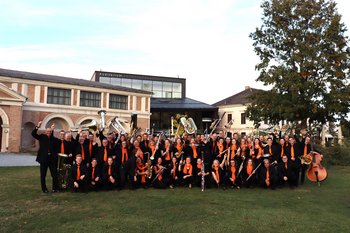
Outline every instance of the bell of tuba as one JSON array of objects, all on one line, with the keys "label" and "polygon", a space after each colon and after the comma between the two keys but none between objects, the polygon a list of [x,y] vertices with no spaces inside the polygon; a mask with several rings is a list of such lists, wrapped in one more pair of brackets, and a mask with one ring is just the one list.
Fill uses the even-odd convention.
[{"label": "bell of tuba", "polygon": [[95,120],[91,120],[91,122],[89,122],[89,123],[77,126],[70,129],[71,132],[78,132],[81,127],[82,132],[83,131],[90,131],[88,130],[96,131],[97,129],[98,124],[97,123]]},{"label": "bell of tuba", "polygon": [[181,117],[180,119],[181,123],[184,127],[185,132],[188,134],[195,134],[197,130],[197,127],[193,119],[189,117],[187,120],[185,117]]},{"label": "bell of tuba", "polygon": [[118,117],[114,117],[111,122],[111,126],[119,133],[117,134],[125,134],[130,132],[130,124],[128,124],[128,121],[124,119],[118,119]]},{"label": "bell of tuba", "polygon": [[100,121],[101,129],[99,130],[103,131],[104,130],[106,126],[106,122],[105,118],[106,112],[105,110],[101,110],[99,111],[98,112],[99,116],[100,114]]}]

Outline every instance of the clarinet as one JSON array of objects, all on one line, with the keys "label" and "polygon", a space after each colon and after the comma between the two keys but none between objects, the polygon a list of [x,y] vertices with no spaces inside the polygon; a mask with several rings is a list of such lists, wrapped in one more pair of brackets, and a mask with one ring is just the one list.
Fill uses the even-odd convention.
[{"label": "clarinet", "polygon": [[204,191],[205,187],[205,166],[204,161],[203,150],[202,153],[202,162],[201,173],[202,173],[201,180],[201,190]]}]

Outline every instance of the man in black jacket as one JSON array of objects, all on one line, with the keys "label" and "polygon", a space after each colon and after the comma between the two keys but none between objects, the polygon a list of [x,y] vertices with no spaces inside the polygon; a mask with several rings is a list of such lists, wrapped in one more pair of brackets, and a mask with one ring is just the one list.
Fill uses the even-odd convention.
[{"label": "man in black jacket", "polygon": [[39,141],[39,149],[37,153],[36,161],[39,162],[40,166],[41,188],[44,193],[49,193],[46,184],[46,178],[47,170],[49,167],[52,178],[52,192],[58,192],[58,185],[57,162],[57,152],[58,150],[52,133],[54,126],[53,124],[51,128],[46,129],[45,133],[41,134],[37,132],[40,127],[42,122],[40,121],[32,132],[32,136]]}]

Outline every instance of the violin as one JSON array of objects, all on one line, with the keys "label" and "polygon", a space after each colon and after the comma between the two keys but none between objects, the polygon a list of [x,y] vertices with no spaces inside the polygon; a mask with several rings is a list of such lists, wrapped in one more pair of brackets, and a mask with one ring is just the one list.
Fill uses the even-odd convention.
[{"label": "violin", "polygon": [[321,164],[322,158],[323,158],[321,154],[316,152],[311,151],[310,154],[312,154],[312,161],[307,172],[307,176],[309,180],[314,182],[318,182],[318,185],[320,185],[320,182],[325,180],[327,177],[327,172],[325,168]]}]

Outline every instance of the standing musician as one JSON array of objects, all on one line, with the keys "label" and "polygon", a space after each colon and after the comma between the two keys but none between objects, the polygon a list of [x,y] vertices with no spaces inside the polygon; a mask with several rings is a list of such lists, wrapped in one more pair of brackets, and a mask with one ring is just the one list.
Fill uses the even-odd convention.
[{"label": "standing musician", "polygon": [[102,178],[101,167],[98,163],[96,157],[92,158],[90,169],[89,167],[88,172],[89,178],[88,176],[89,186],[89,190],[96,191],[100,190],[103,186],[102,181],[103,183]]},{"label": "standing musician", "polygon": [[90,132],[89,131],[88,139],[84,141],[87,145],[89,154],[91,158],[96,158],[97,155],[98,145],[95,138],[95,135]]},{"label": "standing musician", "polygon": [[73,181],[73,185],[72,185],[73,191],[77,192],[75,191],[87,192],[87,185],[88,173],[86,165],[82,162],[82,156],[79,154],[77,154],[75,159],[76,163],[72,166],[71,171],[71,180]]},{"label": "standing musician", "polygon": [[225,159],[223,159],[221,164],[220,164],[218,159],[216,159],[213,161],[212,170],[211,168],[212,179],[212,183],[215,187],[216,185],[219,189],[219,187],[223,187],[223,189],[226,189],[225,184],[225,179],[223,167],[224,167]]},{"label": "standing musician", "polygon": [[194,138],[191,138],[189,147],[190,149],[188,151],[188,155],[191,159],[192,163],[192,166],[195,166],[196,164],[197,159],[199,156],[201,152],[200,153],[200,149]]},{"label": "standing musician", "polygon": [[215,154],[217,154],[218,149],[217,147],[218,137],[216,133],[213,133],[211,137],[207,143],[209,154],[210,159],[210,163],[212,163],[215,158]]},{"label": "standing musician", "polygon": [[91,159],[88,148],[88,144],[85,143],[85,139],[86,140],[83,135],[80,135],[78,141],[78,143],[76,143],[73,150],[74,156],[80,154],[82,159],[82,164],[83,162],[88,168],[91,161]]},{"label": "standing musician", "polygon": [[225,153],[224,150],[224,140],[225,139],[221,138],[218,140],[217,147],[218,151],[217,149],[214,153],[215,158],[214,156],[214,158],[219,160],[219,164],[220,163],[222,162],[224,158],[224,153],[226,156],[227,150]]},{"label": "standing musician", "polygon": [[46,178],[47,170],[49,167],[52,178],[52,192],[58,192],[58,184],[57,161],[57,152],[58,148],[56,148],[57,144],[56,144],[52,133],[54,125],[46,129],[45,134],[38,134],[37,132],[40,127],[42,122],[40,121],[37,125],[32,132],[32,137],[39,141],[39,149],[37,153],[36,161],[40,164],[40,170],[41,188],[43,193],[49,193],[46,184]]},{"label": "standing musician", "polygon": [[102,141],[101,146],[98,147],[97,152],[97,160],[98,164],[102,165],[106,163],[107,163],[108,157],[112,157],[113,153],[113,152],[110,148],[109,150],[108,141],[105,137]]},{"label": "standing musician", "polygon": [[278,149],[276,144],[273,144],[273,138],[269,137],[267,140],[267,144],[263,149],[263,154],[269,154],[270,163],[271,162],[273,162],[277,161],[279,156],[278,155]]},{"label": "standing musician", "polygon": [[270,160],[266,158],[265,158],[263,162],[263,166],[264,165],[260,170],[259,177],[260,181],[260,185],[261,187],[275,189],[276,185],[277,177],[275,169],[271,166],[270,165]]},{"label": "standing musician", "polygon": [[143,152],[144,153],[149,151],[149,146],[150,140],[149,142],[149,137],[148,133],[144,132],[146,133],[143,133],[141,142],[140,143],[140,147]]},{"label": "standing musician", "polygon": [[231,147],[229,155],[229,160],[235,159],[234,160],[238,159],[236,157],[238,148],[237,143],[238,142],[234,139],[232,139],[231,144],[232,144]]},{"label": "standing musician", "polygon": [[296,134],[293,138],[293,136],[289,137],[289,147],[286,151],[286,154],[289,160],[293,163],[296,168],[297,172],[297,180],[299,180],[299,175],[300,171],[301,163],[299,156],[301,155],[300,148],[300,143],[297,143],[295,139],[297,137]]},{"label": "standing musician", "polygon": [[261,146],[261,142],[260,142],[259,138],[255,138],[254,140],[254,144],[251,151],[251,158],[252,158],[255,165],[259,165],[257,164],[263,161],[261,161],[263,154],[263,150]]},{"label": "standing musician", "polygon": [[59,138],[55,138],[56,144],[57,142],[56,148],[58,148],[58,153],[64,154],[67,155],[67,156],[64,162],[66,163],[64,164],[68,164],[72,165],[73,163],[72,151],[73,149],[73,142],[70,140],[69,140],[67,135],[71,133],[67,132],[67,133],[63,130],[62,129],[59,133]]},{"label": "standing musician", "polygon": [[280,186],[285,186],[283,185],[287,184],[291,187],[296,187],[298,186],[297,173],[296,167],[294,162],[293,164],[288,158],[287,155],[283,155],[282,157],[282,161],[278,164],[278,182]]},{"label": "standing musician", "polygon": [[[161,151],[161,156],[162,160],[164,160],[166,164],[169,164],[171,162],[173,155],[173,149],[170,143],[170,140],[168,139],[166,139],[164,144],[164,148]],[[179,158],[175,157],[177,160],[178,162],[178,159]],[[159,138],[158,140],[160,140]]]},{"label": "standing musician", "polygon": [[184,186],[189,186],[187,187],[192,188],[193,180],[193,167],[191,163],[191,159],[190,157],[186,157],[186,160],[182,171],[183,175],[182,177]]},{"label": "standing musician", "polygon": [[113,158],[112,157],[108,157],[106,165],[105,163],[103,169],[103,174],[104,186],[106,189],[107,190],[113,190],[117,185],[117,170],[113,162]]},{"label": "standing musician", "polygon": [[278,155],[279,153],[278,161],[281,162],[283,155],[287,154],[286,153],[287,150],[288,152],[288,147],[286,151],[285,141],[284,138],[280,138],[278,148]]},{"label": "standing musician", "polygon": [[124,187],[124,186],[126,182],[128,173],[128,168],[127,164],[131,155],[131,153],[128,147],[127,146],[127,142],[125,141],[124,140],[121,144],[121,148],[116,148],[116,157],[115,162],[114,160],[116,166],[118,177],[120,178],[120,182],[119,183],[120,187]]},{"label": "standing musician", "polygon": [[[301,147],[300,150],[302,153],[299,154],[306,156],[305,155],[311,154],[309,153],[312,151],[318,152],[311,143],[311,138],[308,136],[304,136],[300,144]],[[303,184],[305,180],[305,175],[307,170],[309,166],[309,165],[306,164],[301,162],[300,170],[301,172],[300,179],[300,183]]]}]

